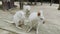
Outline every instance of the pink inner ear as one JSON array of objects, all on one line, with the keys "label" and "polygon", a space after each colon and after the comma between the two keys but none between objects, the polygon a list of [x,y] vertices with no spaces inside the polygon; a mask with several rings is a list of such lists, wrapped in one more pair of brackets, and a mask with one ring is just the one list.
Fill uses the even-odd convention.
[{"label": "pink inner ear", "polygon": [[37,15],[40,16],[40,12],[39,11]]}]

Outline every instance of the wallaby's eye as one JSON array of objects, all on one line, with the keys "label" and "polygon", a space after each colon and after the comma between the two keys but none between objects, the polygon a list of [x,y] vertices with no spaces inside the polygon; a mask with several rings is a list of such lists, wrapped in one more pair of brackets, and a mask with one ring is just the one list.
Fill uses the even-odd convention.
[{"label": "wallaby's eye", "polygon": [[43,20],[43,18],[39,18],[42,20]]}]

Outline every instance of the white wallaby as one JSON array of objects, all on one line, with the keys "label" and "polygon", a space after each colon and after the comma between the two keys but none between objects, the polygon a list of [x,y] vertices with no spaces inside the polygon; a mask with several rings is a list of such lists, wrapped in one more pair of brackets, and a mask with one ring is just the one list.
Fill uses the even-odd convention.
[{"label": "white wallaby", "polygon": [[41,10],[38,12],[32,12],[29,16],[27,23],[29,23],[26,25],[30,26],[30,27],[27,32],[29,32],[32,28],[36,26],[37,28],[36,29],[36,33],[38,34],[38,24],[39,26],[41,21],[41,23],[44,22],[43,10],[42,12]]},{"label": "white wallaby", "polygon": [[17,28],[18,27],[20,27],[18,26],[24,24],[24,22],[25,18],[26,19],[27,14],[29,14],[30,10],[31,7],[29,5],[25,6],[24,4],[23,9],[24,10],[17,11],[15,15],[13,16],[13,20]]}]

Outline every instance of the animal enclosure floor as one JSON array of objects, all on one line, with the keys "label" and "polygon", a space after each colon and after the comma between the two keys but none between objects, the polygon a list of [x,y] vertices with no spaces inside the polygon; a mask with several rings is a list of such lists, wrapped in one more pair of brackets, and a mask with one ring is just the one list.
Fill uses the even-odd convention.
[{"label": "animal enclosure floor", "polygon": [[[45,24],[42,24],[39,26],[39,31],[38,32],[39,32],[39,34],[60,34],[60,11],[56,9],[58,8],[58,5],[54,4],[52,6],[49,6],[49,4],[44,4],[42,6],[41,5],[31,6],[31,13],[32,11],[39,11],[39,10],[42,10],[46,20],[45,21],[47,22]],[[18,10],[18,9],[15,10],[15,9],[9,11],[3,11],[3,10],[0,10],[0,34],[35,34],[35,31],[31,31],[31,32],[27,33],[26,32],[20,29],[16,28],[13,24],[9,23],[7,21],[12,21],[13,18],[12,17],[13,17],[13,13]],[[8,20],[6,21],[6,20]]]}]

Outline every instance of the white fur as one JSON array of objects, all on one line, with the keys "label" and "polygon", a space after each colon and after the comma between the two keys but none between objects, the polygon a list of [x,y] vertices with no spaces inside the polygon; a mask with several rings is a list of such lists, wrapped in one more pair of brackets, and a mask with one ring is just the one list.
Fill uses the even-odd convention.
[{"label": "white fur", "polygon": [[[37,29],[36,33],[38,34],[38,25],[40,25],[40,23],[44,21],[44,20],[43,11],[38,11],[42,14],[39,16],[37,16],[37,13],[39,12],[32,12],[29,16],[28,21],[30,21],[26,23],[30,24],[27,26],[30,26],[30,30],[29,28],[27,32],[29,32],[33,27],[37,26],[37,28],[35,29]],[[42,18],[43,20],[39,19]]]},{"label": "white fur", "polygon": [[17,13],[13,16],[13,20],[17,28],[18,26],[19,24],[20,26],[19,21],[21,21],[21,25],[24,21],[25,17],[25,13],[23,11],[20,11],[16,12]]},{"label": "white fur", "polygon": [[23,8],[24,11],[29,10],[30,11],[31,10],[31,6],[27,5],[24,5]]},{"label": "white fur", "polygon": [[[26,6],[25,7],[24,5],[23,10],[19,11],[18,10],[14,16],[13,15],[13,20],[16,26],[17,28],[18,26],[18,25],[23,24],[24,24],[24,20],[26,19],[26,15],[29,10],[30,13],[30,8],[32,8],[28,5]],[[21,23],[19,24],[19,21],[21,21]]]}]

